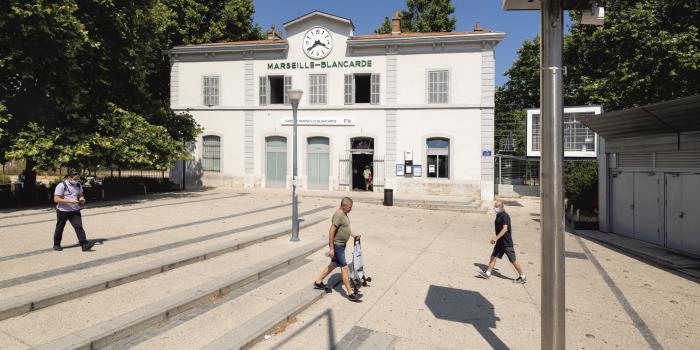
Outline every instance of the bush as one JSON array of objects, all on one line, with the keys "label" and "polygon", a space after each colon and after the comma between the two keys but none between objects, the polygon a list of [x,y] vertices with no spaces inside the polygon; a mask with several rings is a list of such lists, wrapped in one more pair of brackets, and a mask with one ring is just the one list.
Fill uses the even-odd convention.
[{"label": "bush", "polygon": [[564,178],[565,194],[569,201],[574,207],[583,211],[589,211],[593,212],[597,211],[598,181],[598,170],[597,161],[569,161],[564,164]]},{"label": "bush", "polygon": [[12,182],[10,177],[5,175],[0,175],[0,185],[4,185],[11,184],[11,182]]}]

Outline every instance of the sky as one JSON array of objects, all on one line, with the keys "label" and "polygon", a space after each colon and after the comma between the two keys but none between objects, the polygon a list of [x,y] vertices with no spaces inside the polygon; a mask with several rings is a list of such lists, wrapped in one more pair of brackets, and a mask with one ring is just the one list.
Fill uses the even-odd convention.
[{"label": "sky", "polygon": [[[481,22],[481,27],[495,31],[506,33],[506,37],[496,48],[496,82],[500,87],[506,80],[503,74],[517,57],[517,50],[522,44],[524,40],[534,38],[539,32],[539,11],[502,11],[501,6],[501,0],[452,0],[456,8],[454,15],[457,19],[457,26],[456,31],[471,31],[477,21]],[[281,0],[254,0],[256,11],[254,20],[266,30],[273,24],[282,29],[283,23],[315,10],[319,10],[351,19],[355,26],[355,35],[373,34],[375,29],[381,24],[385,16],[391,17],[395,11],[406,7],[405,0],[297,0],[293,1]]]}]

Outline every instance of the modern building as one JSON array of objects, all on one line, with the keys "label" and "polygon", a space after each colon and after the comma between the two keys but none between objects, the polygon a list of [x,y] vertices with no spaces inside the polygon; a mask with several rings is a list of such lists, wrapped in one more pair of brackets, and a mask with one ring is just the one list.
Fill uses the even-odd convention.
[{"label": "modern building", "polygon": [[[167,52],[172,60],[171,81],[171,105],[174,110],[190,112],[204,129],[203,135],[191,145],[194,159],[187,164],[187,183],[213,186],[290,187],[292,180],[292,112],[286,92],[291,88],[304,90],[299,109],[299,186],[308,189],[337,190],[364,189],[362,173],[367,166],[373,171],[375,192],[387,186],[399,192],[464,194],[485,199],[493,199],[494,185],[493,153],[494,135],[494,48],[506,34],[483,29],[477,24],[472,32],[422,33],[401,33],[398,13],[393,17],[391,34],[354,35],[354,25],[350,19],[315,11],[285,23],[286,37],[272,28],[266,40],[219,43],[175,47]],[[182,172],[180,163],[172,172],[175,182]]]},{"label": "modern building", "polygon": [[700,163],[700,94],[655,104],[606,113],[599,116],[589,116],[579,119],[600,136],[598,160],[599,166],[599,219],[601,231],[614,233],[640,240],[683,253],[700,257]]}]

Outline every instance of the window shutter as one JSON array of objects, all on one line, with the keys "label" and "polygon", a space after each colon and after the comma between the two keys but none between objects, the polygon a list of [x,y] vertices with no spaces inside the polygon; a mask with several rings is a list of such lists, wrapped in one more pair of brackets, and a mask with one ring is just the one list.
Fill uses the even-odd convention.
[{"label": "window shutter", "polygon": [[379,104],[380,102],[380,75],[378,74],[372,74],[371,77],[371,99],[370,103],[373,104]]},{"label": "window shutter", "polygon": [[288,90],[291,89],[292,83],[292,77],[290,76],[284,76],[284,104],[286,105],[290,104],[290,103],[288,95]]},{"label": "window shutter", "polygon": [[327,83],[326,81],[327,77],[324,73],[324,75],[319,75],[318,78],[318,82],[319,104],[325,104],[327,103],[326,98],[327,93],[326,89]]},{"label": "window shutter", "polygon": [[267,105],[268,103],[268,95],[269,97],[268,90],[268,81],[267,76],[260,76],[259,79],[259,104],[262,105]]},{"label": "window shutter", "polygon": [[210,77],[210,101],[211,105],[216,106],[220,105],[219,104],[219,77],[217,76],[214,76]]},{"label": "window shutter", "polygon": [[202,79],[202,101],[203,105],[208,106],[209,104],[209,79],[207,76],[203,76]]},{"label": "window shutter", "polygon": [[354,104],[354,75],[350,74],[346,74],[344,78],[344,88],[345,96],[344,100],[345,104]]}]

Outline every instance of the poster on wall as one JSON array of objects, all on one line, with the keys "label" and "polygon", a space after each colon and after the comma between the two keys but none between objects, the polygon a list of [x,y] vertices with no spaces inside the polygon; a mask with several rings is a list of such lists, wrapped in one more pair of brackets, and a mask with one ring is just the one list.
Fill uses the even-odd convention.
[{"label": "poster on wall", "polygon": [[407,161],[412,161],[413,159],[413,150],[405,150],[404,153],[404,160]]},{"label": "poster on wall", "polygon": [[415,164],[417,165],[413,165],[413,175],[416,177],[421,177],[422,175],[422,165],[421,165]]},{"label": "poster on wall", "polygon": [[404,176],[404,164],[396,164],[396,176]]},{"label": "poster on wall", "polygon": [[434,164],[430,164],[428,167],[428,174],[434,174],[435,172],[435,166]]},{"label": "poster on wall", "polygon": [[409,163],[405,165],[405,167],[404,171],[406,176],[412,176],[413,174],[413,165],[408,162],[406,163]]}]

